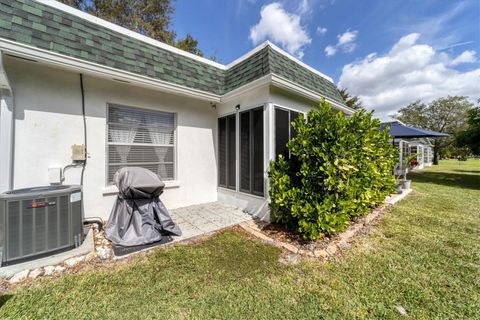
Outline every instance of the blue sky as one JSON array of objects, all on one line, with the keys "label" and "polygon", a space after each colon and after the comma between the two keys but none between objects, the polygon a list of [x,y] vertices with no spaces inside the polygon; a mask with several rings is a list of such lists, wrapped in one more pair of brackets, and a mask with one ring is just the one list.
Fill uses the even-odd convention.
[{"label": "blue sky", "polygon": [[176,11],[173,17],[173,28],[180,37],[189,32],[200,41],[200,47],[207,57],[214,53],[224,63],[229,63],[268,39],[313,67],[333,78],[335,82],[357,95],[371,108],[376,109],[379,117],[386,118],[401,106],[418,99],[429,101],[441,95],[456,94],[468,95],[473,100],[480,97],[480,0],[453,1],[441,0],[434,1],[428,0],[417,1],[401,0],[378,1],[328,0],[269,1],[257,0],[177,0],[175,4]]}]

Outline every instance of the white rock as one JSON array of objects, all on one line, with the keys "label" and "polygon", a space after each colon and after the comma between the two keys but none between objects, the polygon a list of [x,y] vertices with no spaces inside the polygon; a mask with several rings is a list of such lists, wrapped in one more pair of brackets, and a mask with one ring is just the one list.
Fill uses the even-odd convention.
[{"label": "white rock", "polygon": [[407,316],[407,312],[404,307],[400,305],[396,305],[395,307],[399,313],[403,316]]},{"label": "white rock", "polygon": [[63,273],[61,272],[65,271],[65,267],[61,266],[56,266],[54,270],[55,273]]},{"label": "white rock", "polygon": [[103,260],[110,259],[112,256],[112,250],[107,248],[98,248],[97,250],[97,254],[99,258]]},{"label": "white rock", "polygon": [[68,259],[64,262],[67,267],[72,267],[76,265],[85,260],[85,256],[78,256],[80,257],[75,257]]},{"label": "white rock", "polygon": [[24,280],[28,277],[30,270],[27,269],[27,270],[22,271],[15,274],[9,281],[12,284],[20,282]]},{"label": "white rock", "polygon": [[29,273],[28,277],[32,279],[34,279],[38,277],[43,275],[44,273],[44,272],[43,268],[37,268],[33,270]]},{"label": "white rock", "polygon": [[55,271],[55,266],[46,266],[44,269],[44,274],[45,276],[49,276],[53,274]]},{"label": "white rock", "polygon": [[96,258],[97,254],[95,252],[91,252],[85,256],[85,261],[87,262],[91,261]]},{"label": "white rock", "polygon": [[296,254],[291,253],[287,253],[280,257],[278,261],[282,264],[286,265],[293,264],[298,264],[300,261],[300,256]]}]

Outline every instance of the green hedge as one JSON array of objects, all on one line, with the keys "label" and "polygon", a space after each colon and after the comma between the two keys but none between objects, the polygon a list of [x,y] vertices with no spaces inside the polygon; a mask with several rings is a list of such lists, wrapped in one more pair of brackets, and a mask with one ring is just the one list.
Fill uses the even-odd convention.
[{"label": "green hedge", "polygon": [[350,221],[369,212],[371,208],[383,202],[386,196],[397,189],[392,169],[398,158],[398,148],[394,148],[389,141],[390,136],[387,132],[379,130],[380,121],[372,118],[372,113],[361,110],[349,118],[342,113],[336,112],[326,101],[321,101],[318,107],[308,112],[306,121],[302,116],[292,123],[297,135],[287,144],[291,154],[291,160],[287,160],[282,157],[270,163],[269,175],[270,179],[271,216],[272,220],[302,234],[305,239],[314,240],[324,235],[331,235],[342,231],[348,226]]}]

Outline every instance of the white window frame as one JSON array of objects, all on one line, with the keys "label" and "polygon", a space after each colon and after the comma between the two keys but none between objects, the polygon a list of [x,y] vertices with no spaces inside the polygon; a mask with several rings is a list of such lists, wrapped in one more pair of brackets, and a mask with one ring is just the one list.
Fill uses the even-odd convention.
[{"label": "white window frame", "polygon": [[[177,180],[177,166],[178,162],[177,157],[177,113],[169,111],[160,110],[155,108],[133,106],[131,105],[126,105],[112,102],[108,102],[105,109],[106,113],[105,117],[106,121],[105,134],[105,159],[106,163],[105,170],[105,185],[107,188],[113,186],[113,182],[109,180],[109,169],[110,165],[109,156],[109,145],[116,145],[147,146],[158,147],[173,147],[173,175],[172,179],[164,180],[167,184],[169,183],[173,185]],[[121,143],[109,142],[109,125],[112,124],[120,125],[117,123],[110,123],[109,118],[109,107],[119,107],[132,109],[140,111],[155,112],[155,111],[159,112],[168,113],[172,114],[174,119],[173,141],[173,145],[167,144],[139,143]],[[156,162],[152,163],[137,163],[139,166],[147,164],[161,164],[166,162]],[[133,165],[137,164],[135,162]]]},{"label": "white window frame", "polygon": [[[248,197],[266,200],[268,197],[268,176],[267,172],[268,166],[270,160],[269,156],[270,144],[269,138],[270,118],[269,112],[271,104],[269,103],[260,103],[246,106],[238,110],[218,114],[216,128],[217,129],[216,148],[218,155],[218,136],[219,132],[218,123],[218,119],[224,117],[235,114],[236,120],[236,186],[235,190],[224,187],[217,184],[217,190],[235,193],[247,196]],[[256,194],[248,193],[241,191],[239,186],[240,176],[240,128],[239,130],[240,123],[240,118],[239,114],[244,111],[245,111],[262,107],[263,108],[264,116],[264,130],[263,134],[264,140],[264,165],[264,195],[262,196]],[[219,164],[217,158],[217,169]]]},{"label": "white window frame", "polygon": [[[280,109],[285,111],[289,111],[289,115],[291,111],[296,112],[303,115],[304,119],[308,118],[307,117],[307,112],[290,107],[280,105],[276,104],[273,104],[273,121],[272,119],[273,127],[273,131],[272,135],[273,137],[272,141],[273,147],[273,156],[275,161],[276,159],[276,155],[277,151],[276,148],[276,116],[275,109]],[[291,140],[291,126],[289,126],[289,137]],[[290,156],[290,152],[289,150],[289,154]]]}]

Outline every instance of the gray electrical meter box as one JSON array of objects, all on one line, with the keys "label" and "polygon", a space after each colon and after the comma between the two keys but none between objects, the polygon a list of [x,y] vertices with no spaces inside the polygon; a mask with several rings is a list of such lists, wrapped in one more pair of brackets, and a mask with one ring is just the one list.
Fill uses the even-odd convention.
[{"label": "gray electrical meter box", "polygon": [[75,161],[85,161],[86,159],[86,150],[84,145],[83,144],[81,145],[72,145],[72,160]]}]

